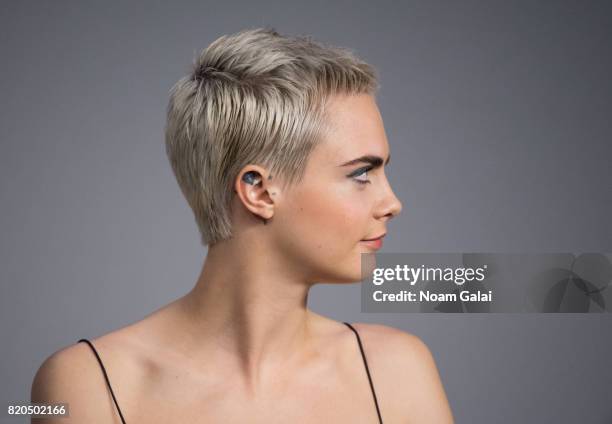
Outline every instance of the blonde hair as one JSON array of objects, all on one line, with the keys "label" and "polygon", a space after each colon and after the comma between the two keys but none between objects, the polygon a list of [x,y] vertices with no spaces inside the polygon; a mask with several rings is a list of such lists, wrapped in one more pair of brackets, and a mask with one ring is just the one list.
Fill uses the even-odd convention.
[{"label": "blonde hair", "polygon": [[348,49],[321,44],[308,37],[284,37],[271,28],[256,28],[220,37],[202,51],[195,61],[191,72],[176,83],[171,90],[165,132],[166,151],[175,176],[182,192],[193,211],[200,233],[202,245],[211,245],[232,236],[230,209],[234,182],[243,167],[249,164],[257,164],[266,168],[287,186],[300,181],[309,155],[318,142],[327,126],[325,119],[325,106],[330,97],[337,94],[355,94],[364,93],[375,95],[378,85],[375,68],[359,59]]}]

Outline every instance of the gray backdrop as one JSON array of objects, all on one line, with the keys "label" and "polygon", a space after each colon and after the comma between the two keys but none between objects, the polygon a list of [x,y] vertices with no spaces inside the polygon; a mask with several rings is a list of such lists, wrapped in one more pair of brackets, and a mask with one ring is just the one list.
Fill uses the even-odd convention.
[{"label": "gray backdrop", "polygon": [[[0,401],[28,401],[32,377],[45,356],[83,337],[93,338],[137,320],[189,290],[197,277],[206,250],[200,247],[194,219],[176,183],[164,153],[162,128],[169,89],[188,69],[194,54],[221,35],[256,26],[272,26],[282,33],[311,35],[322,41],[348,47],[379,68],[382,85],[379,98],[393,157],[387,174],[405,209],[391,225],[383,252],[612,252],[611,93],[612,5],[608,2],[559,1],[369,2],[316,0],[308,2],[101,2],[5,2],[1,16],[0,202],[1,206]],[[312,289],[310,308],[339,320],[382,323],[410,331],[423,339],[434,353],[457,423],[612,423],[611,315],[477,315],[361,314],[358,284],[339,287],[323,284]]]}]

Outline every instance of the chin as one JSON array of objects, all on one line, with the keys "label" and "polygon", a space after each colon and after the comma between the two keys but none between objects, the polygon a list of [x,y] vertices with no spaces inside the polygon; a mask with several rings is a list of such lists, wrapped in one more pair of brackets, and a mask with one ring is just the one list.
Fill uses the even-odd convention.
[{"label": "chin", "polygon": [[355,259],[346,262],[344,267],[340,268],[336,266],[332,275],[326,281],[333,283],[344,283],[348,284],[353,283],[358,283],[362,281],[364,276],[363,272],[367,273],[372,271],[375,266],[375,260],[369,259],[375,255],[363,255],[364,262],[362,265],[362,255],[358,254]]},{"label": "chin", "polygon": [[351,275],[347,274],[342,276],[338,276],[330,280],[325,280],[326,283],[339,284],[352,284],[361,282],[362,278],[361,277],[361,271],[360,273]]},{"label": "chin", "polygon": [[352,250],[345,251],[343,255],[332,253],[325,256],[320,256],[314,259],[313,263],[317,263],[316,268],[318,268],[314,274],[318,276],[314,281],[325,283],[336,284],[345,284],[358,283],[362,281],[364,276],[372,272],[376,265],[376,260],[375,256],[371,250],[359,245],[357,247],[353,246]]}]

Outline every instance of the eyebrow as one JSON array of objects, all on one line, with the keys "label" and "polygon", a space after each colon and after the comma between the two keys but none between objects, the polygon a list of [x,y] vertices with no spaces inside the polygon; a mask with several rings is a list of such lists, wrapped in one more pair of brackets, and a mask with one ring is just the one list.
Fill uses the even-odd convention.
[{"label": "eyebrow", "polygon": [[[367,163],[371,164],[375,168],[380,167],[383,163],[383,158],[378,156],[370,155],[365,155],[358,158],[352,160],[338,166],[347,166],[354,165],[360,163]],[[384,162],[385,167],[390,161],[390,154]]]}]

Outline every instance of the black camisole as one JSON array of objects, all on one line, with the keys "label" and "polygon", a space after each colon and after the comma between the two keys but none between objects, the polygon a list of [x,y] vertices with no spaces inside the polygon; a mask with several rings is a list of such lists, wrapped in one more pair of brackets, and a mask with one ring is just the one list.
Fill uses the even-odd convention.
[{"label": "black camisole", "polygon": [[[359,333],[357,331],[350,323],[344,321],[344,324],[350,328],[355,334],[359,347],[364,364],[369,383],[371,389],[378,418],[380,424],[383,423],[377,399],[365,354]],[[112,388],[105,368],[99,355],[93,344],[87,339],[81,339],[76,343],[83,342],[87,343],[95,355],[100,366],[113,400],[118,411],[122,424],[127,424],[126,423]]]}]

